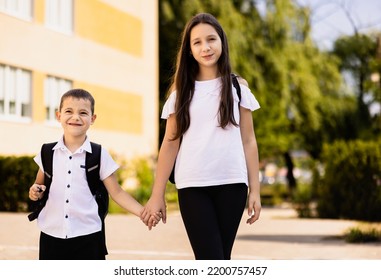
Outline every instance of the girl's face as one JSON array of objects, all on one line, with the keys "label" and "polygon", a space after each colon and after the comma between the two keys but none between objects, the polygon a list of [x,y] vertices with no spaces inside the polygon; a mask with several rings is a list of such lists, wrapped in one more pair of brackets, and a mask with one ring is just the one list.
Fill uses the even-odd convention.
[{"label": "girl's face", "polygon": [[222,45],[221,40],[219,36],[214,27],[209,24],[201,23],[193,27],[190,34],[190,42],[191,52],[194,58],[198,63],[200,68],[217,68],[217,63],[221,55],[222,51]]},{"label": "girl's face", "polygon": [[61,124],[62,128],[63,126],[65,136],[78,137],[85,136],[87,131],[96,119],[96,115],[93,115],[91,111],[91,103],[89,100],[73,98],[74,97],[68,97],[63,101],[62,108],[56,114],[57,119]]}]

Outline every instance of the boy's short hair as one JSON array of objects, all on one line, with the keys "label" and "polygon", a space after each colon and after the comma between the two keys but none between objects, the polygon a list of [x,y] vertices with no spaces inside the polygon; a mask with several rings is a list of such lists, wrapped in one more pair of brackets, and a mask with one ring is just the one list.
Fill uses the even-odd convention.
[{"label": "boy's short hair", "polygon": [[65,99],[71,97],[79,99],[89,100],[91,104],[91,113],[94,114],[95,100],[91,94],[87,91],[83,89],[71,89],[64,94],[62,95],[60,103],[59,110],[61,110]]}]

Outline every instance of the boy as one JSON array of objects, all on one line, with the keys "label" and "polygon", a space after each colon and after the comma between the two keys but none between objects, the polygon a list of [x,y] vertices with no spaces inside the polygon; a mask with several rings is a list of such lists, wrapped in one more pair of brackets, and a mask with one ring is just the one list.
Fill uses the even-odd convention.
[{"label": "boy", "polygon": [[[102,232],[102,221],[98,214],[98,205],[90,190],[86,177],[85,162],[87,152],[91,152],[91,145],[86,133],[95,120],[94,107],[95,101],[90,93],[82,89],[72,89],[65,93],[61,98],[59,110],[56,114],[56,118],[60,122],[64,132],[63,136],[54,147],[53,166],[53,174],[46,204],[38,216],[38,225],[41,231],[40,242],[39,259],[59,259],[64,260],[83,259],[87,260],[94,259],[104,259],[107,252],[104,236]],[[119,167],[104,148],[102,149],[99,175],[112,199],[123,208],[137,216],[142,212],[143,206],[127,193],[120,188],[115,172]],[[44,170],[40,153],[33,159],[40,167],[34,184],[30,187],[29,196],[31,200],[36,201],[42,198],[46,189],[44,182]],[[160,220],[160,214],[156,214],[152,216],[155,226]]]}]

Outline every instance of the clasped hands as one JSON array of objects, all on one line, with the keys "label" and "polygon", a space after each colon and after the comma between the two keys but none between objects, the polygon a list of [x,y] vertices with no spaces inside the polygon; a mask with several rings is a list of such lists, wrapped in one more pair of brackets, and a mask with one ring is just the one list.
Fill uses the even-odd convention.
[{"label": "clasped hands", "polygon": [[160,200],[151,197],[143,209],[140,215],[140,217],[142,221],[148,228],[150,230],[154,227],[162,220],[165,225],[166,221],[166,207],[164,199]]}]

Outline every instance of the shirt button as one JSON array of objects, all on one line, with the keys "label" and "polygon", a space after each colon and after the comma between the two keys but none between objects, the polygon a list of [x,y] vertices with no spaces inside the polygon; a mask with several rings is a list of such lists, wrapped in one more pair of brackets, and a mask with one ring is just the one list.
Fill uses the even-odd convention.
[{"label": "shirt button", "polygon": [[69,156],[70,161],[72,158],[72,156]]},{"label": "shirt button", "polygon": [[69,200],[67,198],[66,203],[69,203]]},{"label": "shirt button", "polygon": [[68,174],[71,174],[71,171],[69,169]]},{"label": "shirt button", "polygon": [[68,218],[68,215],[65,215],[65,218]]},{"label": "shirt button", "polygon": [[70,184],[69,185],[68,183],[67,188],[70,188]]}]

